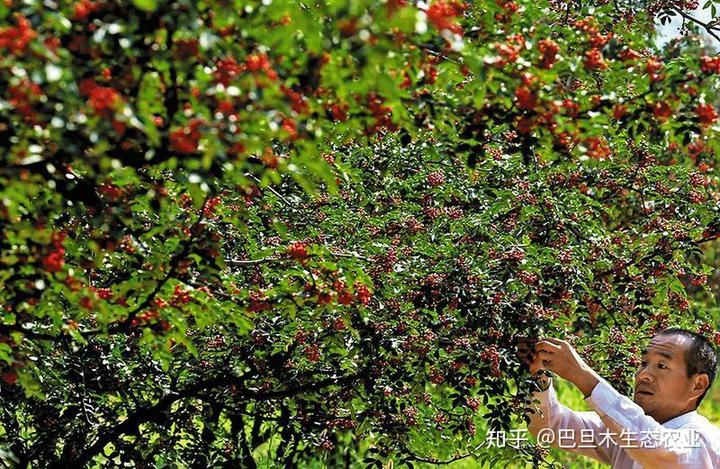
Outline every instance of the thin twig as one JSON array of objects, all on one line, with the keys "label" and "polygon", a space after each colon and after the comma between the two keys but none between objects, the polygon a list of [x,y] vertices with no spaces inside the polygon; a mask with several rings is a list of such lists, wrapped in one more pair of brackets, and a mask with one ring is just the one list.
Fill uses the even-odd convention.
[{"label": "thin twig", "polygon": [[284,259],[284,258],[277,256],[262,257],[264,258],[243,260],[239,259],[228,259],[224,261],[228,265],[250,265],[276,261]]},{"label": "thin twig", "polygon": [[[291,259],[290,257],[286,257],[274,255],[255,259],[226,259],[225,262],[228,265],[238,266],[245,265],[253,265],[268,262],[287,260]],[[360,259],[358,260],[369,261],[373,260],[368,257],[360,255],[355,253],[335,252],[330,251],[329,255],[336,257]]]},{"label": "thin twig", "polygon": [[433,458],[429,458],[421,457],[416,455],[412,455],[412,459],[416,460],[416,461],[428,463],[438,465],[447,465],[452,463],[472,456],[471,452],[466,454],[459,455],[447,460],[438,460]]},{"label": "thin twig", "polygon": [[[275,195],[287,206],[292,206],[292,203],[282,195],[269,185],[265,188],[267,189]],[[258,178],[250,173],[245,173],[245,176],[249,177],[255,181],[256,183],[260,184],[263,182]]]},{"label": "thin twig", "polygon": [[690,15],[678,8],[674,8],[671,10],[676,12],[685,19],[693,22],[704,28],[706,32],[719,42],[720,42],[720,36],[713,32],[714,30],[712,23],[705,23],[698,19]]}]

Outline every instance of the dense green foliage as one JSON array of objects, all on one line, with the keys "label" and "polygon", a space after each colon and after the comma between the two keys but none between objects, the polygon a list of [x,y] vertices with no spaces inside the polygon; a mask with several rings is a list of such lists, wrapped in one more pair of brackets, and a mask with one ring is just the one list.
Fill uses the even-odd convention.
[{"label": "dense green foliage", "polygon": [[254,467],[260,450],[277,465],[435,461],[471,454],[479,461],[515,459],[540,463],[547,451],[529,444],[519,450],[498,451],[483,447],[484,429],[521,426],[533,380],[514,355],[517,337],[549,334],[572,339],[604,376],[626,390],[642,340],[670,322],[701,330],[718,341],[714,242],[720,233],[716,110],[719,58],[707,56],[692,36],[653,56],[651,19],[635,4],[585,6],[526,1],[415,4],[403,1],[256,2],[143,0],[82,2],[5,2],[0,8],[0,230],[0,305],[0,460],[22,467],[143,466]]}]

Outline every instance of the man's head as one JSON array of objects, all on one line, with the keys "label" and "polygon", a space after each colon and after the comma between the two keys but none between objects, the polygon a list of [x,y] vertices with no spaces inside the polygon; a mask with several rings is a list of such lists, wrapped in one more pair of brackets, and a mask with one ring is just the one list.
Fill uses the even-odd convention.
[{"label": "man's head", "polygon": [[641,365],[636,373],[634,401],[643,408],[647,414],[662,423],[675,417],[696,409],[706,394],[716,375],[718,357],[709,341],[700,335],[683,329],[670,328],[662,331],[654,336],[643,352]]}]

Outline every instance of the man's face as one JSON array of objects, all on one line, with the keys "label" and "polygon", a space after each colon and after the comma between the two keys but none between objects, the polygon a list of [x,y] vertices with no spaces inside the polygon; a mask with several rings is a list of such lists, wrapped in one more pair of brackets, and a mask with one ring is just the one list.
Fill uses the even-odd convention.
[{"label": "man's face", "polygon": [[691,340],[683,336],[672,334],[654,336],[650,343],[643,352],[641,365],[635,375],[635,384],[634,401],[650,416],[661,423],[694,409],[696,397],[693,393],[694,380],[687,375],[686,354],[691,345]]}]

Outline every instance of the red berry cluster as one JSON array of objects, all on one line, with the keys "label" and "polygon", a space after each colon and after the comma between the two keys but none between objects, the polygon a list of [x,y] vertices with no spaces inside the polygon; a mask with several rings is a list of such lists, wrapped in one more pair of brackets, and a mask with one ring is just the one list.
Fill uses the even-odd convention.
[{"label": "red berry cluster", "polygon": [[706,336],[710,336],[715,332],[715,328],[712,324],[708,322],[703,322],[698,329],[698,333],[701,335]]},{"label": "red berry cluster", "polygon": [[665,121],[672,116],[673,110],[671,106],[665,101],[661,101],[655,103],[652,108],[653,116],[658,120],[662,122]]},{"label": "red berry cluster", "polygon": [[186,60],[191,58],[195,58],[199,57],[199,40],[194,38],[190,39],[177,39],[173,40],[174,50],[173,52],[176,59],[181,61]]},{"label": "red berry cluster", "polygon": [[213,216],[217,207],[222,201],[218,195],[207,200],[205,205],[203,211],[204,216],[209,218]]},{"label": "red berry cluster", "polygon": [[588,137],[584,142],[587,150],[586,151],[587,155],[595,159],[601,160],[605,159],[611,155],[612,151],[609,146],[607,142],[604,138],[600,137]]},{"label": "red berry cluster", "polygon": [[216,81],[227,87],[233,79],[234,80],[243,70],[243,68],[234,58],[230,57],[229,58],[218,60],[216,64],[216,69],[214,75]]},{"label": "red berry cluster", "polygon": [[688,195],[688,199],[691,203],[696,204],[703,203],[705,200],[705,195],[701,192],[695,190],[691,190]]},{"label": "red berry cluster", "polygon": [[670,302],[680,310],[685,311],[689,309],[690,304],[687,298],[679,294],[671,291],[668,295]]},{"label": "red berry cluster", "polygon": [[332,442],[328,437],[322,437],[318,442],[318,446],[321,450],[326,451],[331,451],[335,446]]},{"label": "red berry cluster", "polygon": [[17,373],[14,371],[7,371],[9,372],[4,372],[0,377],[5,384],[9,385],[13,385],[16,383],[17,379]]},{"label": "red berry cluster", "polygon": [[705,274],[700,274],[702,275],[695,276],[691,281],[692,285],[697,286],[702,286],[706,284],[707,282],[707,275]]},{"label": "red berry cluster", "polygon": [[[332,103],[328,110],[332,116],[333,120],[342,122],[347,120],[349,107],[346,103]],[[333,161],[328,163],[333,164]]]},{"label": "red berry cluster", "polygon": [[462,27],[457,23],[457,18],[462,16],[465,6],[460,2],[452,0],[435,0],[429,7],[427,11],[427,19],[440,31],[447,30],[457,34],[462,34]]},{"label": "red berry cluster", "polygon": [[495,66],[502,67],[507,64],[516,62],[519,57],[521,52],[525,47],[525,38],[521,35],[517,34],[509,37],[504,44],[496,44],[495,48],[499,53],[501,58],[495,62]]},{"label": "red berry cluster", "polygon": [[720,73],[720,57],[716,56],[704,56],[700,58],[701,66],[701,70],[706,73],[716,73],[716,74]]},{"label": "red berry cluster", "polygon": [[441,185],[445,183],[445,173],[441,170],[431,172],[427,177],[428,184],[432,187],[436,187]]},{"label": "red berry cluster", "polygon": [[368,135],[374,135],[382,130],[386,130],[391,132],[396,131],[398,127],[397,124],[392,121],[392,107],[384,104],[384,99],[376,94],[374,93],[369,93],[367,98],[368,102],[367,106],[376,121],[370,128],[366,131]]},{"label": "red berry cluster", "polygon": [[11,54],[20,54],[24,52],[29,42],[33,40],[37,36],[37,32],[33,30],[29,22],[24,16],[16,15],[16,20],[17,26],[3,28],[5,29],[0,30],[0,50],[4,49],[8,49]]},{"label": "red berry cluster", "polygon": [[301,242],[293,242],[287,249],[287,254],[291,257],[301,261],[309,257],[308,250],[307,252],[308,247],[305,243]]},{"label": "red berry cluster", "polygon": [[695,112],[697,116],[700,123],[705,126],[709,125],[713,123],[717,120],[718,116],[714,106],[707,104],[700,104],[695,108]]},{"label": "red berry cluster", "polygon": [[108,117],[113,112],[122,101],[119,92],[112,88],[99,85],[93,80],[89,79],[84,79],[79,85],[79,92],[88,98],[88,103],[93,109],[97,115]]},{"label": "red berry cluster", "polygon": [[626,337],[624,333],[620,329],[615,326],[610,328],[609,337],[609,341],[614,344],[624,344],[626,341]]},{"label": "red berry cluster", "polygon": [[405,416],[405,422],[407,425],[414,426],[418,424],[418,411],[416,407],[411,406],[406,408],[403,412]]},{"label": "red berry cluster", "polygon": [[111,201],[115,201],[123,197],[124,193],[123,189],[116,185],[111,183],[102,183],[98,188],[98,192],[107,199]]},{"label": "red berry cluster", "polygon": [[525,253],[522,249],[517,247],[513,247],[501,256],[506,260],[518,262],[525,259]]},{"label": "red berry cluster", "polygon": [[466,403],[469,408],[473,411],[477,411],[479,407],[480,407],[482,402],[481,399],[473,397],[466,397]]},{"label": "red berry cluster", "polygon": [[303,114],[307,113],[308,109],[308,104],[305,98],[302,94],[287,87],[283,85],[281,85],[280,89],[290,102],[293,110],[294,111],[299,114]]},{"label": "red berry cluster", "polygon": [[179,307],[190,302],[193,299],[190,295],[190,290],[186,290],[179,284],[175,286],[173,297],[170,299],[170,304],[175,307]]},{"label": "red berry cluster", "polygon": [[259,291],[251,291],[248,296],[250,304],[248,310],[252,312],[258,312],[266,310],[271,307],[267,301],[267,296],[263,292]]},{"label": "red berry cluster", "polygon": [[356,422],[350,419],[346,418],[336,418],[331,420],[326,423],[326,429],[332,430],[336,428],[347,429],[352,429],[356,427]]},{"label": "red berry cluster", "polygon": [[83,297],[79,302],[79,305],[83,308],[89,311],[93,310],[93,302],[91,298],[87,297]]},{"label": "red berry cluster", "polygon": [[97,297],[104,300],[108,300],[112,298],[112,292],[110,288],[98,288],[96,291]]},{"label": "red berry cluster", "polygon": [[51,251],[42,259],[42,263],[44,270],[50,273],[55,273],[61,271],[64,264],[65,250],[62,244],[65,238],[65,233],[53,233],[51,240]]},{"label": "red berry cluster", "polygon": [[601,50],[604,46],[611,38],[611,34],[604,35],[600,34],[599,30],[593,17],[591,16],[575,22],[575,28],[588,34],[588,42],[591,48],[585,52],[583,62],[586,69],[591,70],[603,70],[609,66],[605,61]]},{"label": "red berry cluster", "polygon": [[202,135],[201,136],[200,128],[205,122],[201,119],[193,119],[188,125],[177,129],[169,134],[169,138],[172,149],[178,153],[189,154],[195,153],[198,149],[199,141]]},{"label": "red berry cluster", "polygon": [[267,54],[262,53],[250,54],[246,59],[245,66],[248,71],[255,73],[260,72],[264,72],[267,77],[274,82],[277,78],[277,73],[271,66],[270,60]]},{"label": "red berry cluster", "polygon": [[646,63],[645,70],[648,74],[651,81],[657,81],[661,80],[664,76],[659,72],[663,69],[663,64],[654,58],[649,58]]},{"label": "red berry cluster", "polygon": [[97,2],[89,0],[81,0],[74,4],[74,12],[73,19],[77,21],[86,21],[90,15],[103,9],[105,5],[101,2]]},{"label": "red berry cluster", "polygon": [[531,285],[535,284],[538,280],[538,276],[536,274],[529,272],[524,271],[520,271],[518,274],[518,278],[525,284],[527,285]]},{"label": "red berry cluster", "polygon": [[515,96],[517,100],[518,107],[521,109],[530,110],[534,109],[537,106],[538,100],[537,94],[532,91],[526,86],[519,86],[515,91]]},{"label": "red berry cluster", "polygon": [[701,187],[708,186],[709,182],[708,178],[699,172],[694,171],[689,174],[689,180],[692,186],[696,187],[703,186]]},{"label": "red berry cluster", "polygon": [[304,354],[307,359],[311,362],[317,362],[320,358],[320,352],[319,348],[317,344],[309,344],[304,349]]},{"label": "red berry cluster", "polygon": [[500,368],[500,355],[496,346],[490,345],[488,348],[482,351],[479,356],[480,360],[489,364],[491,368],[491,374],[496,377],[502,376],[502,372]]},{"label": "red berry cluster", "polygon": [[356,295],[358,300],[361,304],[366,305],[370,302],[372,295],[369,289],[366,285],[362,284],[357,284],[355,287]]},{"label": "red berry cluster", "polygon": [[158,311],[154,309],[151,309],[146,311],[140,312],[136,317],[131,320],[131,326],[135,327],[139,325],[148,323],[157,319],[158,319],[159,315]]},{"label": "red berry cluster", "polygon": [[605,70],[608,66],[604,59],[602,52],[599,50],[594,48],[589,50],[585,53],[583,63],[586,69],[591,70]]},{"label": "red berry cluster", "polygon": [[10,105],[22,115],[26,122],[35,124],[37,113],[33,105],[40,100],[44,94],[41,87],[35,83],[27,79],[23,79],[19,85],[12,85],[7,88],[9,97],[8,101]]},{"label": "red berry cluster", "polygon": [[550,39],[541,39],[538,44],[538,50],[542,55],[541,61],[538,66],[544,69],[551,69],[558,59],[559,45],[554,41]]}]

